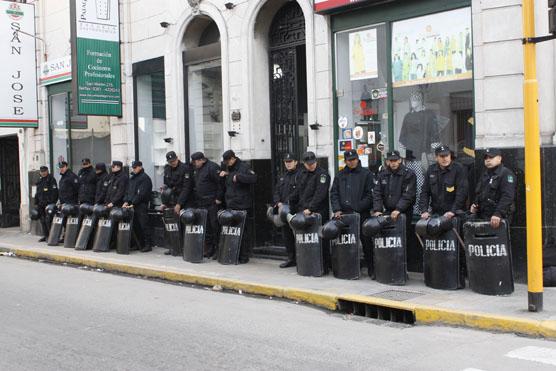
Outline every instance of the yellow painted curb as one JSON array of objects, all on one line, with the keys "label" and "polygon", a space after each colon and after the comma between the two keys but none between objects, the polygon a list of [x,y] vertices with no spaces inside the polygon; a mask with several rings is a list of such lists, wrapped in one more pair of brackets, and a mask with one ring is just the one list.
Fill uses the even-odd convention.
[{"label": "yellow painted curb", "polygon": [[556,320],[535,320],[490,314],[446,309],[421,305],[408,302],[403,302],[368,296],[356,295],[341,295],[305,289],[292,288],[214,277],[132,265],[128,264],[107,262],[86,258],[14,248],[0,247],[0,251],[14,253],[15,256],[58,263],[63,263],[100,269],[107,271],[123,273],[132,275],[210,287],[219,286],[227,290],[241,291],[249,294],[281,298],[301,302],[334,311],[338,310],[338,304],[340,300],[413,312],[417,324],[425,324],[436,325],[441,324],[485,330],[519,334],[537,337],[542,337],[556,340]]}]

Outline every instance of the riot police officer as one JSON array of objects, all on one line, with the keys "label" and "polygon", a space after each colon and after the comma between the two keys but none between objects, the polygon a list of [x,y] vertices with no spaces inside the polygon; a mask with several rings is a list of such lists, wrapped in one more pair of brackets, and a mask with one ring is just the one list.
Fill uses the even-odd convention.
[{"label": "riot police officer", "polygon": [[250,169],[248,165],[239,158],[236,155],[232,150],[228,150],[223,153],[223,158],[226,168],[220,172],[220,177],[224,178],[225,186],[224,195],[226,208],[236,210],[243,210],[247,212],[244,234],[241,243],[239,263],[244,264],[249,261],[251,244],[253,207],[251,185],[256,183],[257,177],[254,171]]},{"label": "riot police officer", "polygon": [[468,188],[467,174],[462,165],[453,161],[452,153],[449,147],[445,145],[441,145],[435,148],[436,163],[430,166],[426,174],[419,206],[422,219],[428,219],[433,214],[442,215],[450,219],[454,217],[456,213],[465,210]]},{"label": "riot police officer", "polygon": [[59,198],[60,204],[74,204],[74,205],[78,203],[79,181],[78,177],[72,171],[68,166],[68,162],[62,161],[58,165],[61,176],[59,183]]},{"label": "riot police officer", "polygon": [[112,161],[112,170],[110,175],[108,179],[108,186],[105,197],[104,204],[109,208],[116,207],[120,207],[124,204],[124,199],[127,189],[129,179],[127,174],[122,171],[123,165],[122,161]]},{"label": "riot police officer", "polygon": [[147,208],[151,197],[152,187],[152,182],[150,177],[144,171],[142,161],[134,161],[132,164],[132,174],[129,180],[123,206],[125,208],[134,208],[134,217],[133,229],[140,245],[141,252],[148,252],[152,250],[151,237],[152,233],[148,219]]},{"label": "riot police officer", "polygon": [[395,221],[401,213],[408,214],[408,220],[411,220],[412,208],[416,198],[416,174],[401,163],[401,157],[398,151],[387,152],[385,166],[378,174],[373,192],[373,215],[376,216],[386,213]]},{"label": "riot police officer", "polygon": [[178,214],[182,207],[186,207],[191,206],[193,186],[192,175],[193,170],[190,164],[181,162],[174,151],[171,151],[166,154],[167,164],[164,169],[163,203],[165,207],[174,207],[176,214]]},{"label": "riot police officer", "polygon": [[493,228],[498,228],[502,219],[511,217],[515,197],[516,181],[515,174],[509,169],[502,164],[502,155],[500,149],[496,148],[490,148],[485,150],[484,160],[485,170],[476,186],[474,203],[470,206],[470,212],[480,219],[490,220],[490,223]]},{"label": "riot police officer", "polygon": [[104,204],[105,199],[109,183],[109,174],[107,173],[106,164],[104,163],[99,163],[95,164],[96,178],[95,204]]},{"label": "riot police officer", "polygon": [[[304,168],[301,172],[298,186],[294,195],[290,198],[297,206],[296,211],[302,211],[305,215],[309,215],[313,213],[317,213],[321,214],[323,224],[329,220],[329,197],[330,177],[327,170],[323,168],[317,163],[317,159],[315,153],[308,151],[302,157]],[[325,269],[330,266],[330,253],[328,243],[323,241],[323,254]]]},{"label": "riot police officer", "polygon": [[78,173],[79,184],[78,199],[79,204],[84,203],[93,204],[95,200],[96,186],[96,175],[90,160],[91,159],[85,158],[82,161],[82,167]]},{"label": "riot police officer", "polygon": [[[330,193],[330,199],[334,218],[340,219],[343,213],[349,213],[356,212],[360,214],[362,223],[369,215],[371,210],[373,199],[373,191],[374,181],[372,173],[367,169],[362,167],[356,150],[349,150],[344,152],[345,167],[335,176]],[[363,250],[369,275],[373,274],[372,261],[372,243],[370,238],[362,237]]]},{"label": "riot police officer", "polygon": [[[215,163],[207,159],[202,152],[196,152],[191,155],[192,163],[195,169],[193,173],[194,195],[194,200],[197,207],[207,210],[207,224],[204,254],[205,257],[216,257],[215,253],[218,243],[218,221],[217,216],[219,207],[222,203],[223,187],[223,179],[219,177],[220,171],[220,167]],[[187,201],[180,198],[179,204],[185,204]]]},{"label": "riot police officer", "polygon": [[[283,158],[283,160],[286,171],[280,178],[276,186],[273,198],[274,206],[280,208],[283,204],[287,204],[290,206],[290,210],[295,210],[296,206],[294,202],[292,202],[291,197],[296,191],[297,185],[301,172],[298,166],[297,158],[291,153],[287,153]],[[280,264],[280,268],[285,268],[295,266],[296,263],[295,238],[292,229],[287,225],[285,225],[281,228],[288,257],[286,262]]]},{"label": "riot police officer", "polygon": [[58,199],[58,188],[56,180],[49,172],[48,166],[41,166],[39,171],[40,177],[36,184],[35,205],[39,214],[39,218],[41,225],[43,236],[38,242],[45,242],[47,239],[49,234],[50,216],[47,214],[45,209],[48,204],[55,204]]}]

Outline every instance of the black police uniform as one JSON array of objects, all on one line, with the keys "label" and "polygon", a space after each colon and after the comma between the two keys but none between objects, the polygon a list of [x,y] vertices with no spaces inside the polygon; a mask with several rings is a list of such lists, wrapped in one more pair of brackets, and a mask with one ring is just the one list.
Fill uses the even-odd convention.
[{"label": "black police uniform", "polygon": [[94,166],[90,166],[85,168],[80,169],[78,173],[79,183],[78,200],[79,204],[86,203],[93,204],[95,200],[96,186],[96,174]]},{"label": "black police uniform", "polygon": [[106,171],[106,169],[102,170],[102,168],[100,173],[96,174],[96,183],[95,200],[95,204],[104,204],[107,192],[109,185],[109,179],[110,175]]},{"label": "black police uniform", "polygon": [[142,169],[138,174],[132,173],[128,183],[127,191],[123,201],[129,205],[134,207],[134,217],[133,229],[140,245],[140,249],[150,249],[152,245],[151,241],[152,231],[148,219],[148,215],[147,211],[149,202],[151,197],[152,187],[152,182],[150,177]]},{"label": "black police uniform", "polygon": [[[218,220],[217,218],[219,207],[216,203],[217,198],[222,197],[223,189],[223,179],[219,176],[220,168],[217,164],[208,159],[201,168],[195,169],[193,173],[194,195],[193,199],[196,206],[207,210],[207,225],[205,239],[205,247],[204,254],[211,257],[214,253],[218,244]],[[180,204],[185,201],[180,199]]]},{"label": "black police uniform", "polygon": [[124,204],[124,199],[127,189],[129,179],[127,173],[121,170],[110,173],[108,180],[108,186],[104,202],[105,205],[112,203],[114,207],[120,207]]},{"label": "black police uniform", "polygon": [[45,208],[48,204],[55,204],[58,199],[58,188],[56,180],[50,173],[48,175],[39,179],[36,184],[35,202],[39,215],[43,235],[46,239],[49,234],[49,226],[51,222],[51,217],[46,213]]},{"label": "black police uniform", "polygon": [[[273,197],[273,201],[275,205],[279,203],[288,204],[291,210],[295,210],[297,207],[291,196],[295,194],[301,175],[301,171],[299,166],[292,170],[288,170],[282,175],[277,183]],[[286,224],[281,228],[288,257],[288,262],[294,263],[296,261],[295,238],[292,230],[290,226]]]},{"label": "black police uniform", "polygon": [[[233,166],[227,168],[228,174],[225,179],[225,192],[224,196],[227,209],[240,210],[246,210],[247,214],[244,233],[241,244],[240,253],[240,262],[244,262],[248,261],[250,255],[251,243],[253,207],[253,202],[252,198],[251,185],[256,183],[257,179],[257,175],[249,167],[246,163],[237,158]],[[234,176],[236,180],[234,183]]]},{"label": "black police uniform", "polygon": [[[372,206],[374,181],[372,173],[367,169],[362,167],[360,161],[357,166],[353,170],[346,166],[335,176],[332,187],[330,191],[330,199],[333,213],[340,211],[344,213],[356,212],[361,215],[361,223],[368,217]],[[369,274],[373,274],[372,255],[372,239],[361,235],[361,239],[365,259]]]},{"label": "black police uniform", "polygon": [[170,207],[175,206],[178,200],[183,208],[192,206],[192,193],[193,189],[192,174],[193,170],[190,164],[187,164],[179,161],[175,168],[167,164],[164,168],[164,185],[172,190],[172,194],[165,206]]},{"label": "black police uniform", "polygon": [[413,205],[416,199],[416,176],[414,171],[400,164],[400,167],[395,171],[386,166],[379,172],[376,178],[375,186],[373,192],[373,211],[390,213],[397,210],[401,213],[411,214]]},{"label": "black police uniform", "polygon": [[63,174],[61,174],[61,178],[59,182],[59,199],[61,204],[77,204],[78,202],[79,182],[79,178],[69,169]]},{"label": "black police uniform", "polygon": [[464,167],[460,163],[452,162],[449,166],[443,169],[436,163],[430,166],[426,174],[419,205],[420,211],[422,213],[429,211],[429,205],[432,210],[432,214],[436,214],[441,215],[447,212],[457,213],[459,211],[465,210],[468,190],[468,185],[467,174]]},{"label": "black police uniform", "polygon": [[512,171],[501,164],[495,168],[485,170],[476,186],[474,203],[478,209],[477,216],[482,219],[490,219],[493,215],[506,219],[510,218],[513,211],[516,188],[516,179],[515,175]]}]

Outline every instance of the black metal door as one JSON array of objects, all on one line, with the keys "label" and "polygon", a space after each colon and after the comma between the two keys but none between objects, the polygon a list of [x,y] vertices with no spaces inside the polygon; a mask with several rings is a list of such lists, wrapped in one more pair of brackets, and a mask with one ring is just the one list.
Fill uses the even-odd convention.
[{"label": "black metal door", "polygon": [[0,138],[0,227],[5,228],[19,225],[20,189],[19,156],[18,139],[16,135],[8,137]]},{"label": "black metal door", "polygon": [[269,34],[270,48],[270,95],[272,150],[272,165],[273,179],[276,180],[278,175],[283,172],[281,160],[285,153],[292,152],[298,156],[305,151],[300,135],[300,131],[303,127],[304,121],[303,115],[306,110],[306,85],[305,74],[305,24],[302,10],[296,2],[289,2],[278,11],[272,23]]}]

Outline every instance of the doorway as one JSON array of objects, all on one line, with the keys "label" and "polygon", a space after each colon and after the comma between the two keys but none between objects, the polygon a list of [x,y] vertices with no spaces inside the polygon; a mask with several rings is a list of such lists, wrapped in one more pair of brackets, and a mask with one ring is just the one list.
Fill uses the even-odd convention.
[{"label": "doorway", "polygon": [[19,226],[20,222],[19,215],[20,202],[21,198],[20,189],[19,150],[18,137],[14,135],[0,138],[0,228]]}]

